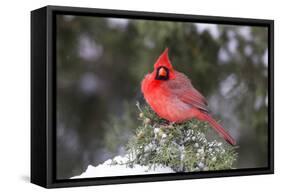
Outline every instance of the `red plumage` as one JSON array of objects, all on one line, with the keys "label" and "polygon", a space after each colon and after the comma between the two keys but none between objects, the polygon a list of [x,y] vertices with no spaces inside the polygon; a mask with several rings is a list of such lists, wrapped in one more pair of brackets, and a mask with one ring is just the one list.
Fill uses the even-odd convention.
[{"label": "red plumage", "polygon": [[158,59],[154,65],[154,71],[151,73],[146,75],[142,82],[141,86],[142,92],[146,101],[150,106],[157,114],[159,116],[171,122],[179,123],[195,118],[199,120],[206,121],[228,142],[233,145],[236,144],[235,140],[230,136],[226,130],[211,117],[207,108],[207,102],[203,96],[192,86],[191,82],[186,75],[175,70],[174,69],[168,57],[168,49],[166,49]]}]

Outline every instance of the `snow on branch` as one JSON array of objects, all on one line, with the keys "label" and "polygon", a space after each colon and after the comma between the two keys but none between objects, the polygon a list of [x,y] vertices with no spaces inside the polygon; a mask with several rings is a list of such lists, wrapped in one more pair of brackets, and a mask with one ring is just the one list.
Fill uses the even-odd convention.
[{"label": "snow on branch", "polygon": [[222,142],[215,140],[210,140],[206,138],[206,133],[213,130],[206,121],[204,122],[193,119],[184,123],[176,124],[178,123],[170,123],[158,117],[148,106],[140,107],[139,103],[136,104],[140,112],[139,118],[142,120],[142,125],[137,128],[135,136],[131,138],[128,144],[127,151],[130,157],[129,162],[131,166],[138,164],[152,167],[156,164],[161,164],[171,168],[176,172],[186,172],[199,171],[216,170],[233,169],[237,156],[235,148],[229,145],[222,139],[218,137]]}]

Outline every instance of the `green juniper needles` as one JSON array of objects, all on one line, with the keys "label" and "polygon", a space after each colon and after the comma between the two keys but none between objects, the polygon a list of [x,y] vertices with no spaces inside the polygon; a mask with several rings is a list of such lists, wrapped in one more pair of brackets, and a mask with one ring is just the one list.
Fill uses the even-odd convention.
[{"label": "green juniper needles", "polygon": [[166,121],[158,117],[147,105],[141,108],[138,102],[137,106],[140,112],[139,118],[143,123],[137,128],[136,133],[129,141],[127,146],[128,158],[128,164],[131,168],[136,164],[148,166],[152,168],[157,165],[161,165],[170,167],[176,172],[182,172],[201,171],[214,170],[233,169],[237,156],[237,154],[234,148],[226,143],[220,138],[221,142],[214,140],[211,141],[204,136],[208,130],[213,130],[206,122],[202,122],[194,119],[180,124],[170,124]]}]

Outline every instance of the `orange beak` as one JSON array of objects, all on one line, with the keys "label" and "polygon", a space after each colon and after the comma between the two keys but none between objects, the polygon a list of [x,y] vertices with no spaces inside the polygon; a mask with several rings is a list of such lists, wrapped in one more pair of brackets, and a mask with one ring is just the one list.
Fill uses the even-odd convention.
[{"label": "orange beak", "polygon": [[159,76],[166,77],[167,76],[167,72],[165,68],[161,67],[163,68],[160,68],[159,73],[158,71]]}]

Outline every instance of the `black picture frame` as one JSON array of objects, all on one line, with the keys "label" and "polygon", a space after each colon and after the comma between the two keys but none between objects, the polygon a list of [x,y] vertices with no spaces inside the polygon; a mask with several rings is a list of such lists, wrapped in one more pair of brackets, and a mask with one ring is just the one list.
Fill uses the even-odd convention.
[{"label": "black picture frame", "polygon": [[[207,16],[161,13],[128,11],[70,7],[52,6],[47,6],[31,12],[31,182],[38,185],[48,188],[83,186],[91,185],[112,184],[159,181],[221,177],[266,174],[274,174],[274,77],[274,20],[269,20],[253,19]],[[238,25],[263,26],[268,28],[268,54],[269,65],[268,67],[269,83],[268,81],[269,107],[268,116],[269,120],[268,143],[268,167],[264,168],[238,169],[219,171],[210,171],[185,173],[142,175],[77,179],[57,180],[56,176],[56,76],[56,54],[55,50],[56,32],[56,22],[55,18],[56,14],[64,14],[111,17],[117,17],[135,19],[164,20],[171,21],[183,21]]]}]

